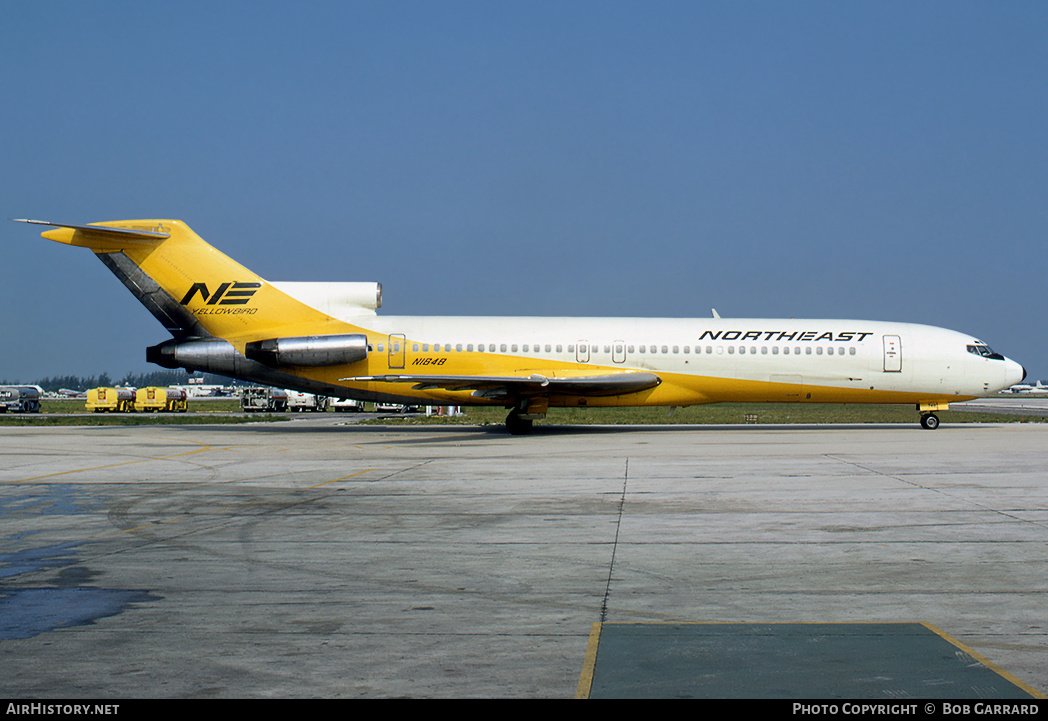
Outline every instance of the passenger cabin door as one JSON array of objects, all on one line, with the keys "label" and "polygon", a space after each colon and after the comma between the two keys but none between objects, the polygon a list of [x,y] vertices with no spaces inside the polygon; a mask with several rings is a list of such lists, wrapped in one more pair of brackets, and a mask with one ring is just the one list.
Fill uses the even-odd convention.
[{"label": "passenger cabin door", "polygon": [[883,350],[884,354],[883,365],[884,372],[901,372],[902,368],[901,337],[897,335],[885,335],[883,338]]},{"label": "passenger cabin door", "polygon": [[388,335],[388,367],[391,369],[403,369],[405,366],[406,350],[406,334],[398,333]]}]

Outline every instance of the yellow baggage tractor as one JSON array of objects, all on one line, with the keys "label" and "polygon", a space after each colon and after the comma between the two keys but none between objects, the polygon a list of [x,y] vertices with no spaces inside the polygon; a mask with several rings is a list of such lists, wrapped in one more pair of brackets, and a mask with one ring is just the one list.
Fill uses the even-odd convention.
[{"label": "yellow baggage tractor", "polygon": [[135,391],[127,388],[100,387],[92,389],[87,392],[86,409],[93,412],[135,412]]},{"label": "yellow baggage tractor", "polygon": [[187,394],[185,390],[169,388],[148,387],[139,389],[136,393],[135,404],[136,409],[141,411],[162,412],[185,412],[187,408]]}]

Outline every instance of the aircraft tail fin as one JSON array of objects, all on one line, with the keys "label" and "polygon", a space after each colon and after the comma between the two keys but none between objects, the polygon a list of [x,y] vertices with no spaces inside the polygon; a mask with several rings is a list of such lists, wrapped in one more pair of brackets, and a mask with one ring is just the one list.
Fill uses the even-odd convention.
[{"label": "aircraft tail fin", "polygon": [[54,228],[41,234],[45,238],[70,245],[89,248],[176,338],[216,336],[228,340],[242,352],[245,342],[273,335],[296,335],[299,326],[316,335],[327,323],[344,327],[322,312],[291,297],[207,243],[179,220],[137,220],[115,221],[98,224],[68,224],[29,220],[20,221]]}]

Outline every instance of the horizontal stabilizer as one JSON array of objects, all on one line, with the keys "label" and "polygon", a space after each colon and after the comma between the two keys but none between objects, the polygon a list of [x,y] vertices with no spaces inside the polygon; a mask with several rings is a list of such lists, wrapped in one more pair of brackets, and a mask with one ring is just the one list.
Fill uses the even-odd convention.
[{"label": "horizontal stabilizer", "polygon": [[154,241],[168,239],[171,235],[163,230],[163,225],[147,229],[134,227],[130,228],[91,224],[70,224],[28,219],[12,219],[16,222],[48,226],[60,229],[69,229],[91,235],[122,240],[147,240]]}]

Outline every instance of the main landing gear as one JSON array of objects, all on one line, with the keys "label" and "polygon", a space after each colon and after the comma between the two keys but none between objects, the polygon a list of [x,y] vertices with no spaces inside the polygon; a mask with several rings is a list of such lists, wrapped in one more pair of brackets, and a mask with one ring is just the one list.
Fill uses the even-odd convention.
[{"label": "main landing gear", "polygon": [[921,416],[920,424],[922,428],[929,430],[934,430],[938,428],[940,424],[938,417],[932,413],[926,413]]},{"label": "main landing gear", "polygon": [[515,435],[525,435],[532,431],[534,420],[540,420],[545,418],[548,410],[548,398],[538,397],[533,397],[520,400],[510,411],[506,420],[506,428],[509,433]]},{"label": "main landing gear", "polygon": [[513,409],[508,415],[505,423],[506,429],[511,435],[524,435],[530,433],[533,427],[533,420],[522,418],[517,409]]}]

